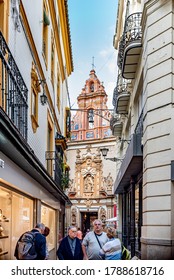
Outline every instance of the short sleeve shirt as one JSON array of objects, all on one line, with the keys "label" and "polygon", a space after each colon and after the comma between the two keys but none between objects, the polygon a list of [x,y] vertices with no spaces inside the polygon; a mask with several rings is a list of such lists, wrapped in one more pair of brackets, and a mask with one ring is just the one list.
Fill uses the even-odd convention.
[{"label": "short sleeve shirt", "polygon": [[[84,238],[82,244],[83,245],[86,247],[87,255],[89,260],[101,260],[101,256],[99,254],[100,249],[101,249],[99,244],[93,231],[91,232],[89,232]],[[97,235],[99,241],[101,245],[101,248],[108,240],[108,238],[105,232],[101,232],[103,233],[101,235]]]}]

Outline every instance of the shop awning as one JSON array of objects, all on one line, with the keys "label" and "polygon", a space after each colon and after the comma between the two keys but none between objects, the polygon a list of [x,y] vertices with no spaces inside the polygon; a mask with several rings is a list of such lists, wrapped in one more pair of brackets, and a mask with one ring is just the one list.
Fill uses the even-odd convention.
[{"label": "shop awning", "polygon": [[106,222],[114,222],[118,221],[118,218],[117,217],[113,217],[113,218],[106,219]]}]

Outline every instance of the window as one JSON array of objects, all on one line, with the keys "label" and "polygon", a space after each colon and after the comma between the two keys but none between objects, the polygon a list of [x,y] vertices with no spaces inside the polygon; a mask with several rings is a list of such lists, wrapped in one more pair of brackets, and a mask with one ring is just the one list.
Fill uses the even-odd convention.
[{"label": "window", "polygon": [[94,110],[93,109],[89,109],[87,113],[88,123],[88,128],[90,129],[94,128]]},{"label": "window", "polygon": [[94,92],[94,85],[93,81],[90,85],[90,91],[93,92]]},{"label": "window", "polygon": [[8,33],[9,25],[8,20],[9,22],[9,1],[4,1],[0,0],[0,29],[2,32],[3,36],[7,39],[8,37]]},{"label": "window", "polygon": [[39,127],[38,122],[38,97],[39,93],[41,90],[41,88],[38,81],[39,81],[39,78],[36,71],[34,64],[32,64],[31,75],[31,119],[33,132],[35,133],[38,127]]},{"label": "window", "polygon": [[75,124],[74,129],[74,130],[78,130],[79,128],[79,124]]},{"label": "window", "polygon": [[71,117],[70,108],[66,107],[66,115],[65,122],[66,120],[65,124],[65,128],[66,136],[68,138],[70,138],[71,124]]},{"label": "window", "polygon": [[[53,150],[53,123],[51,119],[49,112],[48,114],[48,120],[47,135],[47,150],[48,152],[52,152]],[[53,175],[53,167],[52,158],[49,159],[51,160],[47,160],[47,170],[52,177]]]},{"label": "window", "polygon": [[57,105],[59,113],[60,113],[60,76],[58,66],[57,68]]},{"label": "window", "polygon": [[31,111],[32,109],[32,114],[36,119],[37,117],[37,108],[36,110],[37,104],[37,95],[34,89],[33,88],[32,95],[32,104]]},{"label": "window", "polygon": [[55,68],[55,46],[54,41],[53,34],[52,32],[51,41],[51,81],[54,88],[54,82]]},{"label": "window", "polygon": [[46,4],[46,1],[44,1],[43,10],[43,35],[42,50],[44,58],[46,65],[47,67],[48,61],[48,27],[50,23],[48,15],[48,8]]}]

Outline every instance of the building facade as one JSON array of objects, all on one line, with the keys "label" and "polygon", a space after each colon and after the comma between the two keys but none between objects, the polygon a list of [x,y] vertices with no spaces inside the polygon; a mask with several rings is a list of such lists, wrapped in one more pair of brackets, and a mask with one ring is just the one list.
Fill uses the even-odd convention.
[{"label": "building facade", "polygon": [[72,203],[72,206],[67,207],[67,226],[73,224],[81,228],[84,234],[88,229],[92,229],[92,223],[94,219],[99,218],[103,221],[103,225],[105,225],[107,218],[111,218],[116,214],[115,212],[116,202],[113,193],[113,183],[115,179],[116,167],[115,162],[105,160],[102,156],[101,151],[101,147],[107,147],[111,156],[116,153],[116,141],[110,130],[110,123],[111,113],[107,106],[107,95],[103,85],[98,78],[93,68],[89,75],[89,79],[86,80],[85,85],[77,99],[78,103],[78,107],[75,114],[72,118],[71,125],[71,141],[68,142],[67,156],[68,164],[71,168],[69,173],[70,177],[70,184],[67,190],[67,194]]},{"label": "building facade", "polygon": [[174,12],[173,1],[142,1],[136,0],[124,1],[120,0],[118,4],[118,11],[116,29],[114,40],[114,46],[118,51],[118,78],[113,98],[114,102],[115,115],[112,120],[113,134],[121,139],[117,152],[117,156],[123,155],[124,159],[119,169],[116,180],[114,184],[115,192],[119,197],[119,233],[125,245],[131,250],[132,256],[136,255],[142,259],[174,259],[174,253],[174,167],[173,163],[174,159],[174,115],[173,66],[173,26]]},{"label": "building facade", "polygon": [[62,178],[66,177],[67,168],[66,161],[66,142],[69,132],[68,122],[69,118],[67,80],[73,69],[71,47],[70,29],[68,19],[68,10],[67,1],[61,1],[41,0],[37,1],[17,0],[1,0],[0,5],[0,124],[1,128],[0,135],[0,259],[14,259],[14,248],[17,240],[22,233],[33,228],[37,222],[42,222],[51,229],[47,241],[51,259],[56,259],[58,236],[64,236],[65,206],[71,202],[64,192],[64,186]]}]

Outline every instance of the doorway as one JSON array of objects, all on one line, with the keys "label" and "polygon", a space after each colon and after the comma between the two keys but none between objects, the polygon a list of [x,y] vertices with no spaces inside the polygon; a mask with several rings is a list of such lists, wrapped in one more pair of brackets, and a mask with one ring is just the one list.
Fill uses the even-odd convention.
[{"label": "doorway", "polygon": [[82,212],[81,215],[81,227],[83,234],[84,237],[87,231],[87,230],[91,230],[89,231],[93,230],[93,221],[98,218],[98,213],[96,212]]}]

